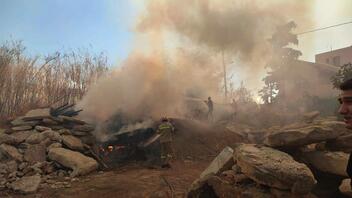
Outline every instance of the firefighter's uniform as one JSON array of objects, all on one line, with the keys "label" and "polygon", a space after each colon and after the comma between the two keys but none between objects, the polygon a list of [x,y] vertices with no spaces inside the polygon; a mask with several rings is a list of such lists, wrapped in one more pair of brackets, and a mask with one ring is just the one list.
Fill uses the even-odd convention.
[{"label": "firefighter's uniform", "polygon": [[169,122],[163,122],[158,126],[157,133],[161,135],[159,141],[160,139],[161,149],[161,157],[162,165],[169,165],[170,158],[171,160],[173,156],[173,152],[171,144],[172,140],[172,134],[174,130],[174,129],[173,125]]}]

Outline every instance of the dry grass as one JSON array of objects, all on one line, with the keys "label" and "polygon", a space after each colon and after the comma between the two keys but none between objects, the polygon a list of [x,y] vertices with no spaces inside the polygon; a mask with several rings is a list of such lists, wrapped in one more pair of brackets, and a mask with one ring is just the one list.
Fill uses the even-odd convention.
[{"label": "dry grass", "polygon": [[25,49],[21,42],[16,41],[12,42],[7,42],[0,46],[0,117],[7,118],[14,116],[34,107],[47,106],[54,104],[55,102],[62,103],[68,102],[73,103],[82,98],[89,86],[97,81],[97,79],[107,71],[107,59],[104,54],[93,55],[86,51],[79,50],[63,53],[58,52],[44,57],[31,57],[25,54]]}]

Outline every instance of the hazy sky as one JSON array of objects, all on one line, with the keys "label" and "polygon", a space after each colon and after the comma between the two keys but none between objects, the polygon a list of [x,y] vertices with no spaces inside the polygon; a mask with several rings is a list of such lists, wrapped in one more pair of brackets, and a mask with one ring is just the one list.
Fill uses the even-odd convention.
[{"label": "hazy sky", "polygon": [[[88,48],[92,51],[98,52],[103,51],[108,55],[110,62],[114,63],[119,62],[124,59],[132,48],[134,41],[133,25],[137,17],[138,11],[143,4],[136,0],[27,0],[0,0],[0,42],[7,40],[23,40],[25,46],[27,47],[30,54],[47,54],[59,50],[59,51],[75,48]],[[303,53],[302,59],[312,61],[314,61],[314,54],[352,45],[352,24],[299,36],[300,43],[299,48]],[[311,14],[314,18],[314,23],[312,27],[299,27],[296,31],[304,31],[350,21],[352,21],[352,0],[312,0],[315,4]]]},{"label": "hazy sky", "polygon": [[[305,60],[314,61],[314,56],[315,54],[324,52],[345,47],[352,45],[352,23],[347,25],[346,25],[324,30],[298,36],[300,42],[299,49],[303,52],[303,56],[300,58]],[[308,26],[306,30],[300,30],[303,31],[319,28],[352,21],[352,0],[314,0],[315,5],[313,9],[313,13],[314,27],[308,28]]]}]

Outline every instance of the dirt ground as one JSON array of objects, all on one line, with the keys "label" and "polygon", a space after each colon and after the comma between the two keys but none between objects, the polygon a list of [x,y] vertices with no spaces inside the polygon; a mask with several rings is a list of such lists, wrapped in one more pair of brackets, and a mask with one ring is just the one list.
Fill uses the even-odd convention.
[{"label": "dirt ground", "polygon": [[136,198],[147,197],[185,197],[186,190],[190,185],[208,165],[209,161],[194,162],[194,161],[187,160],[182,162],[174,162],[172,169],[150,169],[136,164],[113,170],[104,172],[98,172],[84,177],[80,177],[78,181],[72,182],[70,188],[63,188],[57,189],[47,188],[41,189],[34,195],[13,195],[15,194],[2,195],[5,197],[20,198],[71,198],[78,197],[83,198],[128,197]]}]

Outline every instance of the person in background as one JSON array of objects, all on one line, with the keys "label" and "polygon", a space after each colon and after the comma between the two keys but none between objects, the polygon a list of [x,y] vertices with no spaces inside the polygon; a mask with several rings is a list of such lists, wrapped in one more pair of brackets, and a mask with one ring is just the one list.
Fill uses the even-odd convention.
[{"label": "person in background", "polygon": [[212,122],[213,120],[213,101],[212,101],[210,96],[209,96],[207,101],[204,101],[207,105],[208,108],[207,119]]}]

